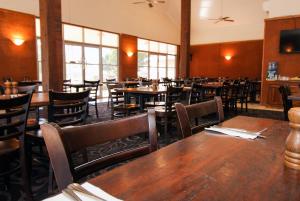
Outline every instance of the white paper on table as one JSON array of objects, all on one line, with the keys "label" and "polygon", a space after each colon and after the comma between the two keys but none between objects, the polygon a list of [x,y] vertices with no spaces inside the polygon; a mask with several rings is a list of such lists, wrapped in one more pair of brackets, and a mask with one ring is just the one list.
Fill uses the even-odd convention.
[{"label": "white paper on table", "polygon": [[227,128],[214,126],[213,127],[205,128],[205,130],[212,131],[213,131],[227,135],[236,137],[240,137],[246,139],[252,139],[252,140],[257,138],[260,134],[260,132],[251,132],[239,129],[229,128]]},{"label": "white paper on table", "polygon": [[[101,189],[87,182],[86,182],[81,185],[81,186],[92,193],[103,199],[107,201],[123,201],[107,193]],[[44,201],[74,201],[63,194],[61,193],[53,197],[45,199]],[[95,201],[96,199],[82,193],[75,191],[73,191],[78,197],[84,201]]]}]

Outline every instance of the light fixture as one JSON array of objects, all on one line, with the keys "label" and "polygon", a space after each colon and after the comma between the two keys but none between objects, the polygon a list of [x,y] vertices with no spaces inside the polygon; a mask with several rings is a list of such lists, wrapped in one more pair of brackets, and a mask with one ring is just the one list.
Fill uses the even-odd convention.
[{"label": "light fixture", "polygon": [[132,57],[134,53],[130,51],[128,51],[127,54],[128,57]]},{"label": "light fixture", "polygon": [[19,37],[14,37],[12,40],[13,43],[17,46],[21,46],[25,41],[25,40]]},{"label": "light fixture", "polygon": [[231,60],[232,58],[232,56],[230,55],[226,55],[225,58],[227,61]]}]

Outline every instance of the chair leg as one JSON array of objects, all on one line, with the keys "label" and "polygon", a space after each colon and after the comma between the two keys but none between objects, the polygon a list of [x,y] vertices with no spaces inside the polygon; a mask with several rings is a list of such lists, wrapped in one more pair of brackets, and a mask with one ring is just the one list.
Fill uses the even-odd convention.
[{"label": "chair leg", "polygon": [[54,175],[52,167],[50,161],[49,162],[49,173],[48,177],[49,175],[48,182],[48,194],[51,194],[53,191],[53,183]]},{"label": "chair leg", "polygon": [[95,106],[96,114],[97,118],[99,118],[98,113],[97,100],[95,102]]},{"label": "chair leg", "polygon": [[22,186],[26,196],[26,201],[30,201],[34,199],[32,197],[31,186],[31,181],[29,175],[30,175],[29,173],[27,157],[27,152],[25,142],[24,138],[20,140],[21,142],[20,155],[21,173],[23,182]]}]

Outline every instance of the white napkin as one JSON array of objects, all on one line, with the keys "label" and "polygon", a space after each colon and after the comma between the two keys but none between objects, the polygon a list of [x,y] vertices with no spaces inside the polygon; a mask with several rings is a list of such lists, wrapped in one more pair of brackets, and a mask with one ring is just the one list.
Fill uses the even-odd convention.
[{"label": "white napkin", "polygon": [[259,136],[261,132],[252,132],[241,129],[228,128],[224,127],[213,126],[213,127],[208,128],[204,128],[206,129],[204,130],[213,131],[227,135],[228,135],[236,137],[240,137],[246,139],[255,139]]},{"label": "white napkin", "polygon": [[[109,194],[97,187],[87,182],[86,182],[81,185],[81,186],[92,193],[103,199],[107,201],[123,201],[121,200],[116,198]],[[45,199],[44,201],[74,201],[72,200],[61,193],[53,197]],[[94,201],[97,199],[94,199],[91,197],[79,192],[75,191],[74,192],[78,197],[84,201]]]}]

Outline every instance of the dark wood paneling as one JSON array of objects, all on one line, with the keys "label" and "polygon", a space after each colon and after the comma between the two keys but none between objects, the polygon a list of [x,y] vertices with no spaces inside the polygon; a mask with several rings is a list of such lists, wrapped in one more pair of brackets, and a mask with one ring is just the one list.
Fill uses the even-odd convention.
[{"label": "dark wood paneling", "polygon": [[[263,40],[256,40],[254,41],[246,41],[236,42],[222,43],[202,45],[196,45],[191,47],[192,60],[190,67],[190,76],[193,77],[203,76],[210,77],[217,77],[224,76],[232,78],[242,77],[257,78],[261,77],[262,56],[263,44]],[[229,61],[225,60],[225,55],[231,55],[232,59]]]},{"label": "dark wood paneling", "polygon": [[[1,82],[3,77],[11,77],[17,81],[23,80],[25,76],[27,76],[34,80],[37,79],[37,63],[36,46],[35,23],[35,17],[32,15],[25,14],[17,12],[0,9],[0,72],[0,76]],[[12,41],[15,36],[23,38],[25,40],[24,44],[20,46],[16,46]]]},{"label": "dark wood paneling", "polygon": [[273,105],[273,103],[268,101],[270,100],[269,95],[269,86],[266,80],[265,80],[267,72],[268,64],[269,62],[276,61],[279,63],[279,67],[278,71],[280,75],[285,76],[293,77],[300,76],[300,54],[280,54],[279,50],[280,36],[280,30],[286,30],[291,29],[300,28],[300,17],[292,17],[288,18],[282,18],[270,19],[265,21],[265,32],[263,65],[262,74],[262,92],[261,96],[262,98],[261,103],[267,105]]},{"label": "dark wood paneling", "polygon": [[191,0],[181,0],[181,36],[180,55],[179,73],[179,77],[188,77],[189,73],[190,61],[190,42],[191,16]]},{"label": "dark wood paneling", "polygon": [[[128,77],[132,77],[136,78],[137,76],[137,38],[138,37],[124,34],[121,34],[120,37],[120,65],[119,76],[119,80],[124,80]],[[132,52],[133,54],[133,56],[132,57],[128,57],[127,52]]]}]

